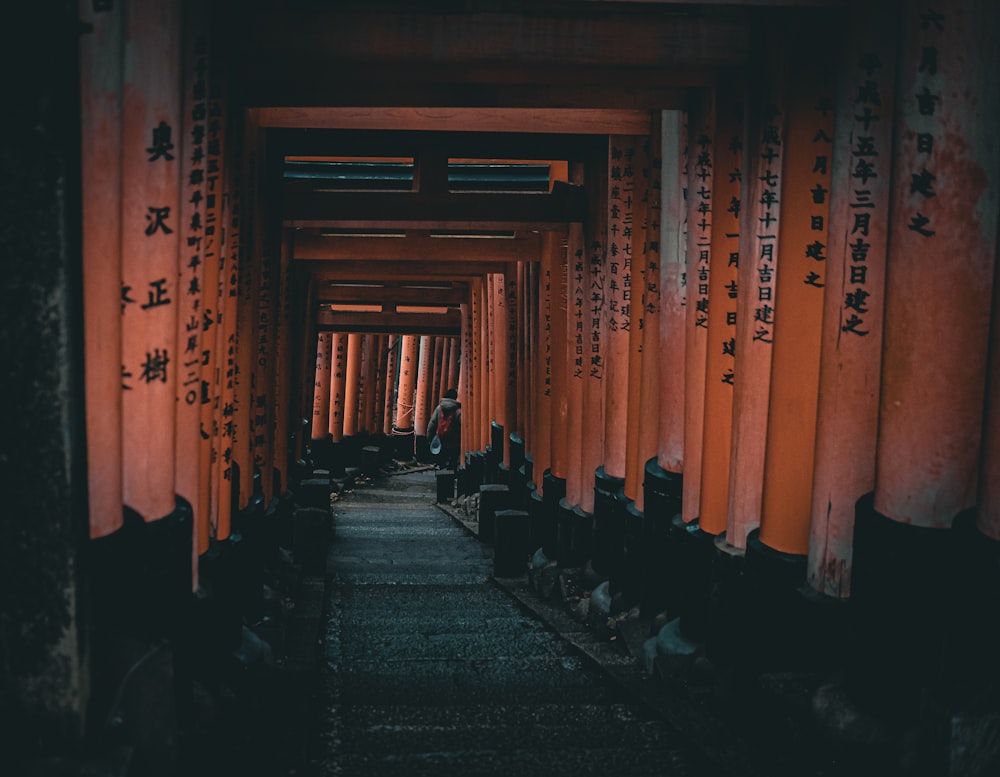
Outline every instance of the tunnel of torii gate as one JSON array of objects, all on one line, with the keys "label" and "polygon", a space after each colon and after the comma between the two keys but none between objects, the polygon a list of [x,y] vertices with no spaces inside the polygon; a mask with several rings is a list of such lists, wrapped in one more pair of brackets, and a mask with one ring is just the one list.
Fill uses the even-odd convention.
[{"label": "tunnel of torii gate", "polygon": [[[29,220],[40,207],[71,236],[57,246],[17,228],[3,231],[50,297],[4,293],[9,319],[61,321],[62,327],[14,328],[4,341],[33,344],[39,371],[53,370],[78,396],[25,380],[12,395],[71,440],[65,473],[45,476],[60,517],[16,510],[13,571],[45,568],[52,574],[30,606],[52,611],[43,624],[14,603],[3,620],[4,703],[75,738],[108,709],[114,681],[134,657],[120,646],[184,633],[184,651],[231,643],[267,552],[308,524],[308,479],[389,461],[428,461],[427,422],[443,392],[456,387],[462,406],[461,457],[447,496],[460,499],[493,485],[530,518],[521,556],[592,569],[626,605],[678,619],[682,635],[725,663],[846,666],[857,699],[903,712],[931,688],[955,702],[996,710],[1000,584],[1000,347],[997,268],[1000,195],[998,5],[991,0],[633,3],[510,3],[494,14],[462,2],[449,10],[332,9],[170,2],[80,3],[63,78],[56,68],[30,76],[26,84],[74,104],[40,141],[32,98],[16,123],[27,151],[57,160],[82,193],[76,206],[55,180],[31,203],[5,192],[6,219]],[[47,444],[19,417],[12,439],[49,459]],[[69,689],[37,691],[52,665],[68,667]],[[21,457],[4,454],[4,469],[28,483]],[[28,665],[13,659],[29,644],[40,658]],[[13,176],[39,175],[23,161]]]}]

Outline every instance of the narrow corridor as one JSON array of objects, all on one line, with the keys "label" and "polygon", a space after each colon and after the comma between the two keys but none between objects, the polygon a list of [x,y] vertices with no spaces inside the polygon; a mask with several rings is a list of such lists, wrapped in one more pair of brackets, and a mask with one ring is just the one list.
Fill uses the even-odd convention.
[{"label": "narrow corridor", "polygon": [[359,486],[334,504],[334,534],[327,562],[328,590],[324,672],[328,691],[322,775],[438,775],[645,775],[706,777],[720,773],[666,724],[642,708],[600,670],[491,581],[491,563],[480,543],[434,504],[434,472],[424,471],[388,477]]}]

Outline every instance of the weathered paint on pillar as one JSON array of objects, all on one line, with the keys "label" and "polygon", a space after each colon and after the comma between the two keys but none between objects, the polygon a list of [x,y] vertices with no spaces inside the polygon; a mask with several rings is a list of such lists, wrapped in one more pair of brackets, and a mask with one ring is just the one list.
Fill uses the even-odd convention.
[{"label": "weathered paint on pillar", "polygon": [[281,238],[278,301],[275,340],[275,388],[272,409],[274,421],[274,437],[273,464],[278,473],[275,483],[281,496],[288,490],[288,477],[291,465],[290,436],[293,432],[293,409],[291,405],[294,385],[292,374],[292,318],[291,314],[292,296],[290,285],[292,252],[291,238],[289,231],[283,231]]},{"label": "weathered paint on pillar", "polygon": [[896,521],[928,528],[948,528],[958,512],[975,505],[990,323],[991,291],[995,267],[1000,159],[993,123],[998,114],[997,67],[1000,50],[982,31],[996,28],[1000,7],[986,0],[955,0],[937,7],[905,6],[898,62],[893,175],[894,186],[887,270],[883,361],[874,509]]},{"label": "weathered paint on pillar", "polygon": [[657,463],[665,471],[677,474],[683,472],[684,452],[685,358],[686,245],[687,211],[683,195],[686,187],[686,149],[687,145],[686,114],[679,111],[664,111],[662,128],[663,148],[661,223],[659,348],[660,354],[660,386],[661,398],[658,431]]},{"label": "weathered paint on pillar", "polygon": [[651,182],[649,171],[651,154],[650,137],[644,137],[636,145],[632,165],[634,173],[632,233],[632,251],[629,269],[624,278],[625,304],[629,325],[629,370],[626,460],[624,495],[634,502],[640,502],[645,464],[639,442],[641,427],[658,416],[647,417],[640,403],[643,378],[644,333],[643,328],[644,320],[645,266],[648,247],[647,228],[647,213]]},{"label": "weathered paint on pillar", "polygon": [[896,40],[882,32],[895,26],[885,4],[854,10],[840,69],[840,87],[837,95],[832,177],[829,189],[829,245],[826,278],[807,576],[811,587],[828,595],[845,598],[849,595],[856,505],[859,498],[874,490],[888,224],[889,220]]},{"label": "weathered paint on pillar", "polygon": [[398,365],[401,340],[400,335],[389,335],[387,343],[385,369],[386,374],[385,383],[386,388],[383,397],[383,424],[382,429],[385,435],[391,435],[394,419],[395,398],[398,374]]},{"label": "weathered paint on pillar", "polygon": [[634,160],[638,149],[644,141],[643,137],[614,135],[609,137],[608,197],[608,227],[605,282],[604,287],[604,342],[605,430],[603,466],[608,475],[623,479],[626,473],[626,454],[628,423],[629,359],[629,334],[631,323],[629,302],[633,238],[633,222],[636,205]]},{"label": "weathered paint on pillar", "polygon": [[773,62],[763,63],[748,78],[747,139],[745,146],[741,228],[740,233],[739,302],[737,312],[736,357],[727,542],[736,548],[745,549],[747,534],[760,524],[773,336],[776,302],[774,293],[779,251],[778,240],[786,109],[783,103],[782,68]]},{"label": "weathered paint on pillar", "polygon": [[122,526],[122,423],[121,260],[122,217],[121,206],[121,132],[123,13],[120,3],[98,13],[91,3],[80,2],[81,23],[91,26],[89,34],[80,37],[81,117],[81,172],[83,189],[89,193],[82,201],[85,380],[90,535],[93,539],[111,534]]},{"label": "weathered paint on pillar", "polygon": [[535,464],[533,475],[535,486],[541,491],[544,471],[551,464],[551,449],[553,392],[552,388],[554,351],[552,321],[553,308],[556,302],[554,295],[558,293],[557,275],[558,255],[561,249],[559,238],[554,233],[546,232],[543,236],[541,259],[539,267],[539,293],[536,355],[540,362],[535,383],[537,392],[535,397],[536,413],[536,432],[532,449]]},{"label": "weathered paint on pillar", "polygon": [[716,121],[714,96],[707,90],[701,90],[693,95],[688,115],[687,200],[687,242],[686,251],[687,285],[685,324],[685,377],[684,456],[682,506],[682,519],[688,523],[699,517],[702,482],[702,471],[708,332],[709,321],[712,316],[709,306],[712,237],[714,229],[713,192],[715,181],[714,137]]},{"label": "weathered paint on pillar", "polygon": [[431,370],[430,368],[433,355],[431,354],[432,338],[428,336],[420,336],[419,343],[416,389],[416,397],[414,415],[414,430],[417,435],[425,435],[429,416],[428,407]]},{"label": "weathered paint on pillar", "polygon": [[[584,228],[584,242],[587,284],[585,318],[583,412],[586,422],[581,453],[582,470],[592,481],[604,459],[604,409],[605,405],[604,316],[606,269],[605,263],[608,217],[606,194],[608,187],[608,165],[603,153],[600,158],[587,165],[574,164],[570,171],[573,184],[583,185],[588,193],[587,218]],[[589,514],[594,512],[594,487],[584,489],[579,505],[582,511]]]},{"label": "weathered paint on pillar", "polygon": [[976,525],[979,532],[995,540],[1000,540],[1000,243],[996,253],[998,261],[994,277],[993,291],[992,333],[990,342],[989,371],[986,400],[982,463],[979,496],[977,504]]},{"label": "weathered paint on pillar", "polygon": [[775,325],[761,518],[760,539],[768,547],[788,554],[805,555],[808,549],[819,378],[822,315],[828,256],[828,202],[815,202],[816,193],[829,190],[833,132],[833,78],[830,72],[816,72],[806,65],[789,69],[788,113],[782,189],[782,216],[780,228],[781,271],[776,280],[774,296],[780,301],[782,315]]},{"label": "weathered paint on pillar", "polygon": [[399,384],[394,426],[394,431],[403,434],[409,434],[413,432],[413,425],[414,397],[417,373],[418,337],[411,335],[403,335],[402,340],[402,346],[399,368]]},{"label": "weathered paint on pillar", "polygon": [[713,180],[711,263],[709,277],[709,310],[706,364],[705,402],[699,526],[709,534],[719,535],[726,531],[729,490],[737,308],[743,136],[743,108],[739,93],[735,88],[717,92],[713,161],[716,173]]},{"label": "weathered paint on pillar", "polygon": [[323,333],[320,337],[330,337],[331,361],[329,387],[328,420],[327,429],[333,441],[338,442],[343,441],[344,431],[344,418],[347,384],[347,367],[348,333]]},{"label": "weathered paint on pillar", "polygon": [[588,290],[589,276],[585,262],[583,229],[582,224],[572,223],[569,228],[566,250],[567,260],[567,285],[568,305],[567,309],[565,347],[570,362],[567,383],[565,442],[567,448],[566,463],[566,500],[569,505],[579,505],[583,500],[585,491],[593,489],[593,471],[587,472],[584,468],[582,455],[586,425],[589,429],[591,419],[586,418],[583,405],[583,397],[589,349],[589,338],[585,325],[589,312]]},{"label": "weathered paint on pillar", "polygon": [[[332,393],[331,387],[333,383],[331,374],[334,361],[331,355],[333,346],[332,341],[334,336],[329,332],[320,332],[317,337],[313,408],[311,430],[312,440],[324,439],[334,423],[331,417],[336,410],[330,398]],[[340,424],[342,430],[342,409]]]},{"label": "weathered paint on pillar", "polygon": [[650,140],[651,146],[647,169],[643,176],[648,178],[648,195],[644,210],[644,225],[645,239],[642,252],[643,259],[641,296],[636,301],[641,307],[640,319],[642,328],[641,386],[639,396],[639,416],[641,420],[638,432],[639,483],[634,498],[637,510],[645,511],[643,482],[645,463],[657,454],[659,437],[660,381],[659,319],[660,315],[660,254],[662,203],[662,136],[661,117],[656,115]]},{"label": "weathered paint on pillar", "polygon": [[568,422],[568,385],[571,357],[566,348],[566,332],[568,313],[567,259],[565,246],[559,240],[552,263],[552,295],[551,306],[552,359],[550,461],[551,475],[565,480],[569,470],[569,452],[566,448],[566,426]]},{"label": "weathered paint on pillar", "polygon": [[174,512],[174,467],[176,379],[181,360],[176,352],[179,237],[183,230],[179,215],[181,162],[178,147],[181,126],[181,66],[179,5],[169,4],[136,4],[125,14],[124,91],[122,126],[122,242],[122,322],[123,502],[149,522]]},{"label": "weathered paint on pillar", "polygon": [[[185,16],[183,42],[183,126],[179,146],[182,165],[179,223],[183,231],[178,266],[179,279],[177,344],[178,366],[175,438],[175,492],[190,504],[193,512],[193,588],[197,587],[198,555],[207,548],[209,529],[208,505],[202,494],[203,485],[208,496],[207,481],[202,482],[201,473],[208,469],[209,459],[202,460],[200,429],[202,392],[203,328],[202,316],[209,299],[214,299],[214,287],[208,289],[205,284],[204,223],[207,188],[204,176],[205,144],[204,121],[198,118],[207,115],[209,53],[205,18],[201,8],[189,8]],[[108,185],[103,180],[100,189]]]},{"label": "weathered paint on pillar", "polygon": [[359,411],[362,358],[362,335],[358,333],[349,333],[348,338],[344,411],[344,437],[351,437],[357,435],[359,431]]}]

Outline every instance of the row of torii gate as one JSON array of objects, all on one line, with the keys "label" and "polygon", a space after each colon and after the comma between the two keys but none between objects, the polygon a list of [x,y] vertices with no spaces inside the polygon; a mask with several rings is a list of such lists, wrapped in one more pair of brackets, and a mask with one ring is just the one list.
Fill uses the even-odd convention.
[{"label": "row of torii gate", "polygon": [[[91,537],[113,538],[130,512],[149,524],[178,514],[179,500],[193,519],[192,577],[211,546],[229,539],[232,519],[255,501],[279,501],[305,451],[304,419],[312,440],[371,431],[418,434],[438,395],[456,382],[463,405],[463,452],[492,446],[494,424],[524,442],[536,491],[595,521],[679,521],[678,532],[695,543],[693,579],[710,578],[713,559],[754,558],[792,588],[806,580],[813,591],[840,601],[863,589],[877,607],[893,603],[898,585],[924,591],[925,570],[949,547],[960,560],[1000,542],[1000,416],[996,298],[998,155],[994,135],[997,104],[991,83],[967,84],[966,56],[996,57],[973,34],[974,20],[959,15],[943,24],[913,11],[898,43],[859,27],[851,32],[838,81],[771,61],[759,82],[698,92],[687,111],[657,111],[649,135],[610,135],[603,169],[565,167],[565,182],[595,192],[584,219],[538,233],[538,257],[470,281],[458,336],[317,331],[319,292],[295,258],[295,233],[268,222],[276,194],[262,187],[267,133],[226,113],[225,91],[205,75],[204,37],[187,33],[180,81],[140,67],[115,71],[122,30],[96,26],[83,45],[85,311]],[[136,14],[150,62],[175,50],[154,19]],[[899,543],[921,552],[902,558],[892,550]],[[933,575],[936,601],[944,589],[940,575]],[[952,526],[966,515],[961,543]],[[874,615],[865,626],[884,632]]]}]

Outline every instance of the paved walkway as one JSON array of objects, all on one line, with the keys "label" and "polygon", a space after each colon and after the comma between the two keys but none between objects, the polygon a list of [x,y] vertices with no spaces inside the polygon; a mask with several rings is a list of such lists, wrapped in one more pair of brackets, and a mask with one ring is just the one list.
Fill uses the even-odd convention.
[{"label": "paved walkway", "polygon": [[436,777],[597,775],[679,777],[711,777],[721,773],[669,725],[641,706],[603,671],[490,580],[491,564],[477,539],[434,505],[434,472],[422,471],[380,478],[341,496],[334,506],[334,538],[328,555],[325,645],[322,775]]}]

